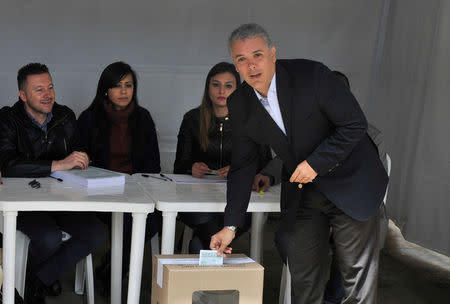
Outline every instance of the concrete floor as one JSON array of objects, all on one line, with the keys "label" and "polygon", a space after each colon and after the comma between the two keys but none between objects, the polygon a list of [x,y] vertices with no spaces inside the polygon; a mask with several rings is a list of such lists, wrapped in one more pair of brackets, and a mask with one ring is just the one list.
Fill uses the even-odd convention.
[{"label": "concrete floor", "polygon": [[[450,295],[450,258],[440,255],[418,246],[404,241],[401,234],[391,222],[385,247],[381,253],[380,262],[378,292],[378,303],[389,304],[414,304],[449,303]],[[264,304],[274,304],[278,303],[279,286],[281,274],[281,261],[273,244],[273,237],[278,225],[277,217],[270,217],[264,229],[264,242],[263,264],[265,268],[264,291]],[[66,275],[63,281],[63,295],[53,298],[47,298],[47,304],[59,303],[76,304],[86,303],[86,297],[73,294],[74,274],[70,273]],[[150,244],[148,243],[145,248],[144,267],[140,303],[150,304],[151,264]],[[248,234],[244,234],[234,245],[233,252],[249,254],[248,250],[249,238]],[[104,304],[109,303],[109,298],[102,296],[100,292],[100,283],[96,281],[96,304]],[[122,303],[126,303],[126,281],[124,279]],[[94,265],[98,262],[104,248],[94,255]],[[178,236],[182,233],[178,231]]]}]

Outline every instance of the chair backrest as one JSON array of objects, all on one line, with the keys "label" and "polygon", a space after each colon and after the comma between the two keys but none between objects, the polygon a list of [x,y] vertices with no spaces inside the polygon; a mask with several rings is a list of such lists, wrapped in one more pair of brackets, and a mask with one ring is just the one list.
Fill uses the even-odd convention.
[{"label": "chair backrest", "polygon": [[[387,172],[388,176],[390,176],[391,166],[391,159],[389,155],[389,154],[386,153]],[[383,202],[386,206],[387,195],[389,186],[387,186],[384,198],[383,197]]]},{"label": "chair backrest", "polygon": [[[26,270],[28,255],[28,251],[30,240],[27,236],[20,231],[17,230],[16,234],[15,255],[16,253],[15,266],[15,286],[19,294],[23,297],[24,295],[26,274]],[[3,222],[4,224],[3,212],[0,211],[0,233],[4,234],[3,233]]]}]

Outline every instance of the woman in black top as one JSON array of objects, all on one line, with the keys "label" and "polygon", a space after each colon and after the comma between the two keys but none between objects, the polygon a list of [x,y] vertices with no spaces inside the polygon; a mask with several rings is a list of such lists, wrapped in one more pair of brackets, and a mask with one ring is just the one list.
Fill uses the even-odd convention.
[{"label": "woman in black top", "polygon": [[[103,70],[98,83],[96,95],[92,103],[86,110],[82,112],[78,120],[78,124],[82,139],[93,166],[124,173],[131,174],[139,172],[154,173],[160,173],[160,158],[155,125],[149,111],[138,104],[137,95],[137,81],[136,74],[130,66],[123,62],[116,62],[109,65]],[[128,213],[124,213],[123,273],[124,277],[128,270],[130,254],[131,240],[132,216]],[[148,214],[146,228],[146,240],[150,239],[155,234],[161,231],[161,216],[159,212]],[[102,266],[97,269],[96,274],[105,282],[104,286],[107,292],[109,287],[110,267],[110,254],[106,254]],[[98,216],[111,228],[111,213],[99,213]]]},{"label": "woman in black top", "polygon": [[[174,174],[191,174],[195,177],[200,177],[215,170],[219,176],[226,178],[230,167],[231,159],[231,122],[228,116],[227,99],[240,83],[240,78],[233,64],[221,62],[211,68],[207,76],[201,105],[185,114],[179,130],[176,157],[174,168]],[[201,249],[208,249],[211,236],[223,227],[223,215],[219,213],[183,213],[179,215],[183,222],[195,230],[189,248],[190,253],[197,253]],[[271,159],[270,150],[266,147],[261,147],[260,156],[261,154],[260,169]]]}]

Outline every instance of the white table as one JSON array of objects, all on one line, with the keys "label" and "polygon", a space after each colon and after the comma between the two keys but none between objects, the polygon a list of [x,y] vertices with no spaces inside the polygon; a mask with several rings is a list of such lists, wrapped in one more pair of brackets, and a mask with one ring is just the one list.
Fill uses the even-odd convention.
[{"label": "white table", "polygon": [[138,183],[132,177],[127,177],[125,185],[121,187],[108,187],[101,189],[88,189],[49,178],[35,178],[42,186],[38,189],[34,189],[28,184],[33,178],[3,178],[3,183],[0,187],[0,211],[3,211],[4,222],[3,245],[3,262],[4,272],[3,295],[3,304],[14,304],[14,283],[16,222],[18,211],[82,211],[113,212],[112,219],[112,230],[111,245],[112,249],[111,292],[111,303],[117,304],[121,302],[122,254],[123,220],[123,212],[131,212],[133,217],[131,252],[130,263],[130,277],[128,291],[128,303],[139,303],[146,221],[147,214],[154,211],[154,203],[149,202],[149,198]]},{"label": "white table", "polygon": [[[156,209],[162,211],[163,221],[161,248],[161,254],[173,254],[174,250],[176,218],[178,212],[223,212],[226,205],[226,184],[176,184],[175,182],[163,181],[152,178],[143,177],[140,173],[132,175],[142,186],[145,189],[156,205]],[[280,212],[280,185],[274,187],[263,195],[252,191],[252,193],[247,211],[252,213],[251,241],[250,252],[251,258],[259,262],[261,261],[262,230],[264,222],[264,212]]]}]

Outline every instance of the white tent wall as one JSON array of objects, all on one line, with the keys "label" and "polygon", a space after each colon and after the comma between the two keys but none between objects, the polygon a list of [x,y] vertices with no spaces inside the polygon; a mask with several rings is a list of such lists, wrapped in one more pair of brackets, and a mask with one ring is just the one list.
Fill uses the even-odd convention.
[{"label": "white tent wall", "polygon": [[390,1],[389,15],[384,46],[372,96],[365,107],[368,119],[380,127],[384,134],[393,162],[388,200],[388,212],[401,229],[406,238],[410,241],[445,254],[450,255],[450,207],[449,203],[450,191],[450,163],[449,159],[450,143],[448,139],[450,107],[450,1],[405,1]]},{"label": "white tent wall", "polygon": [[[71,107],[77,115],[88,106],[93,98],[100,73],[106,65],[117,60],[122,60],[132,65],[139,75],[139,103],[149,109],[157,126],[162,155],[173,154],[176,144],[176,138],[183,114],[200,103],[207,71],[218,61],[231,61],[227,48],[227,38],[231,31],[240,24],[248,22],[258,22],[267,28],[277,46],[279,58],[310,58],[324,62],[332,68],[344,71],[351,78],[355,93],[362,105],[367,101],[379,18],[382,1],[360,0],[328,1],[284,1],[258,0],[238,1],[177,0],[157,1],[131,0],[126,2],[114,0],[43,1],[19,0],[3,0],[0,12],[0,80],[3,86],[0,92],[0,105],[11,105],[17,98],[16,76],[18,68],[29,62],[37,61],[47,63],[52,73],[58,101]],[[172,170],[172,158],[163,169]]]},{"label": "white tent wall", "polygon": [[[448,223],[438,222],[435,217],[418,219],[408,213],[406,197],[399,193],[407,193],[410,185],[405,182],[406,173],[399,170],[405,166],[405,155],[413,155],[417,158],[428,150],[416,153],[412,144],[394,147],[409,132],[428,132],[428,128],[412,128],[408,120],[398,127],[398,118],[407,119],[397,103],[397,94],[407,94],[415,82],[423,87],[425,75],[408,74],[409,83],[393,71],[391,65],[414,65],[414,56],[430,55],[424,51],[409,54],[410,40],[416,39],[415,30],[421,33],[420,20],[434,20],[440,1],[414,1],[411,9],[408,1],[370,0],[286,0],[282,1],[264,0],[233,0],[229,1],[183,0],[149,1],[88,0],[68,1],[46,0],[2,0],[0,15],[0,105],[10,105],[17,100],[16,76],[18,68],[29,62],[42,62],[48,65],[53,76],[58,102],[70,106],[78,114],[89,105],[94,96],[98,79],[105,66],[114,61],[123,60],[134,67],[139,77],[138,101],[151,112],[157,127],[164,171],[171,171],[176,143],[176,138],[183,114],[200,103],[206,75],[211,66],[220,61],[230,61],[226,43],[229,33],[239,24],[256,21],[267,29],[275,43],[279,58],[309,58],[324,62],[331,68],[340,70],[348,75],[355,95],[374,123],[383,130],[393,154],[394,174],[391,189],[390,205],[393,217],[411,220],[420,225],[416,229],[404,224],[410,234],[414,232],[414,240],[448,253]],[[420,226],[432,224],[436,232],[447,228],[445,235],[431,242],[425,237]],[[423,136],[422,146],[437,145],[432,157],[448,162],[442,142],[427,142]],[[386,2],[390,8],[384,47],[383,25]],[[432,38],[424,33],[414,46],[420,46]],[[436,90],[445,89],[448,101],[448,86],[435,82]],[[448,183],[442,187],[442,195],[449,194]],[[443,199],[435,208],[445,208]],[[445,103],[435,111],[444,111]],[[430,102],[435,98],[429,95]],[[435,97],[443,99],[436,93]]]}]

